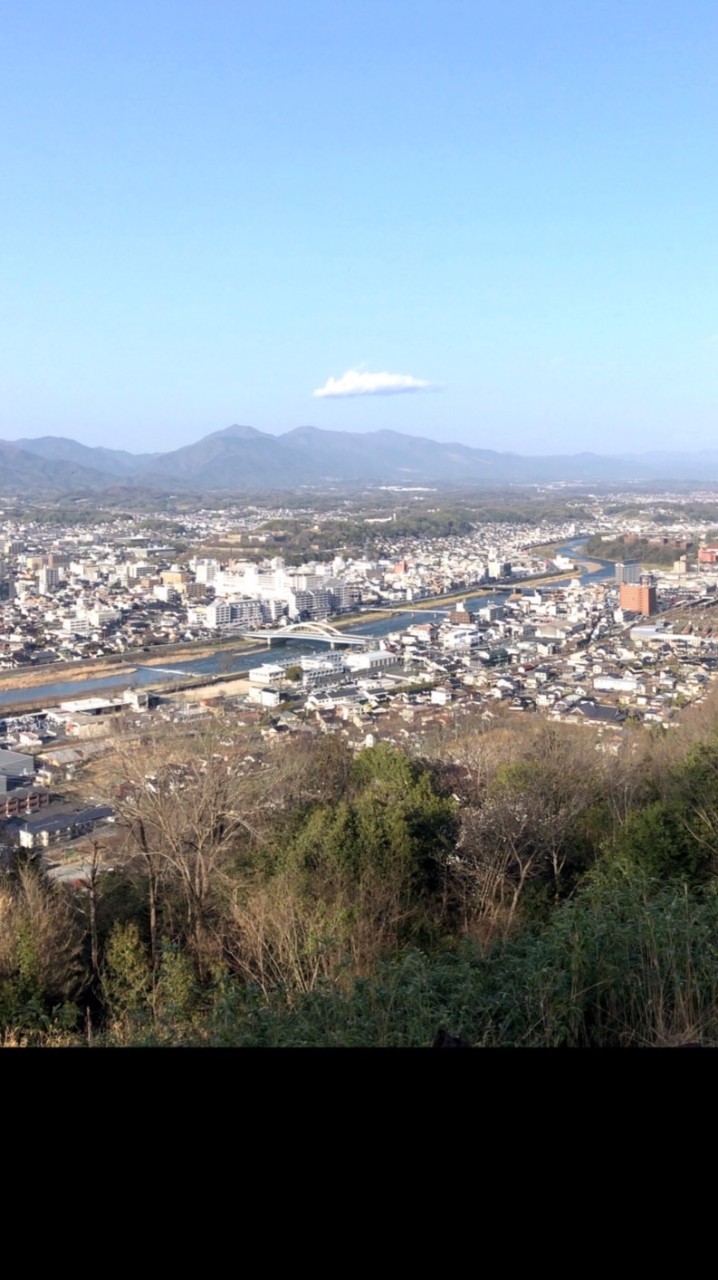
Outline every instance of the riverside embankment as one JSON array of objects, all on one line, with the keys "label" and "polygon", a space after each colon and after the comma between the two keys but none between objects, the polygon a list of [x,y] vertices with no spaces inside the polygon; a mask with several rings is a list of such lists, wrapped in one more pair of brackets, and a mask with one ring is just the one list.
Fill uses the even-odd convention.
[{"label": "riverside embankment", "polygon": [[[116,663],[103,658],[104,666],[99,668],[97,663],[53,664],[27,672],[9,672],[0,681],[0,711],[34,710],[60,700],[99,694],[109,696],[130,688],[145,690],[223,682],[248,670],[268,650],[266,646],[258,647],[256,641],[235,638],[211,644],[163,646],[161,650],[141,651],[119,655]],[[477,608],[492,601],[501,602],[517,589],[552,584],[574,576],[570,573],[543,575],[517,581],[500,588],[464,589],[441,596],[423,599],[401,609],[379,610],[351,615],[332,620],[332,625],[358,635],[380,638],[399,627],[420,621],[433,611],[440,615],[446,607],[462,600]],[[612,567],[605,564],[595,570],[593,563],[576,555],[577,545],[570,544],[563,549],[583,565],[582,581],[598,580],[610,574]],[[322,642],[304,639],[292,642],[292,654],[312,653],[324,649]]]}]

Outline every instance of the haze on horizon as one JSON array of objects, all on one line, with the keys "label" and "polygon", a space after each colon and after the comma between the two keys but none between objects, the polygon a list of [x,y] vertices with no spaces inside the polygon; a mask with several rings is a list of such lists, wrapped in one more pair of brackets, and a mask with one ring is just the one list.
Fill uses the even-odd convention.
[{"label": "haze on horizon", "polygon": [[12,0],[5,6],[0,68],[4,109],[2,235],[4,305],[0,314],[0,439],[50,434],[137,452],[173,449],[236,422],[279,434],[308,423],[329,430],[394,430],[523,454],[714,448],[718,365],[718,308],[716,232],[718,83],[714,65],[718,10],[706,0],[580,6],[567,0],[344,0],[245,0],[154,0],[150,6],[135,0]]}]

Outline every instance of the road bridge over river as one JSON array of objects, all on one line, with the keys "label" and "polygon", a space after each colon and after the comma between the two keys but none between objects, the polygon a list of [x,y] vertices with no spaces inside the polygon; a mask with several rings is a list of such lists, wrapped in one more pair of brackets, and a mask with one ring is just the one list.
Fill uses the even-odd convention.
[{"label": "road bridge over river", "polygon": [[269,647],[275,644],[296,640],[310,640],[324,642],[334,648],[339,645],[365,647],[375,639],[369,635],[358,636],[339,629],[324,621],[304,621],[280,628],[257,630],[245,633],[242,638],[254,640],[259,639],[266,640]]}]

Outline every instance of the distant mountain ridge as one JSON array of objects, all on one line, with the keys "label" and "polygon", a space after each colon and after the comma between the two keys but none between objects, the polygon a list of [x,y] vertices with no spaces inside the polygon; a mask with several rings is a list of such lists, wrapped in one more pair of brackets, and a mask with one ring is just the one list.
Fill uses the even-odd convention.
[{"label": "distant mountain ridge", "polygon": [[66,437],[45,436],[36,438],[20,439],[13,442],[18,449],[52,461],[69,462],[95,470],[102,474],[107,473],[115,476],[136,474],[147,463],[160,455],[152,454],[133,454],[127,451],[111,449],[100,446],[95,447],[87,446]]},{"label": "distant mountain ridge", "polygon": [[527,456],[407,435],[392,430],[352,433],[301,426],[277,436],[243,425],[234,425],[209,434],[197,442],[163,453],[133,454],[125,450],[87,446],[68,438],[51,436],[0,442],[0,494],[34,488],[39,493],[98,492],[118,484],[161,492],[236,492],[342,484],[522,484],[558,482],[607,483],[672,480],[693,482],[718,481],[718,450],[704,450],[697,454],[659,451],[611,457],[588,452],[573,455]]}]

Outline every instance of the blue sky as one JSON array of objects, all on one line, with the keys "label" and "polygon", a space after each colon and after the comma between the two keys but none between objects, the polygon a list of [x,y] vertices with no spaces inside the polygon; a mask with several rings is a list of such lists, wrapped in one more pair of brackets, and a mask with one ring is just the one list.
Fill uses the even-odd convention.
[{"label": "blue sky", "polygon": [[[700,0],[356,0],[5,0],[0,57],[2,188],[0,192],[0,438],[55,434],[133,450],[174,448],[236,421],[277,433],[307,423],[338,430],[391,429],[519,452],[715,447],[718,392],[718,7]],[[312,395],[328,387],[373,394]]]}]

